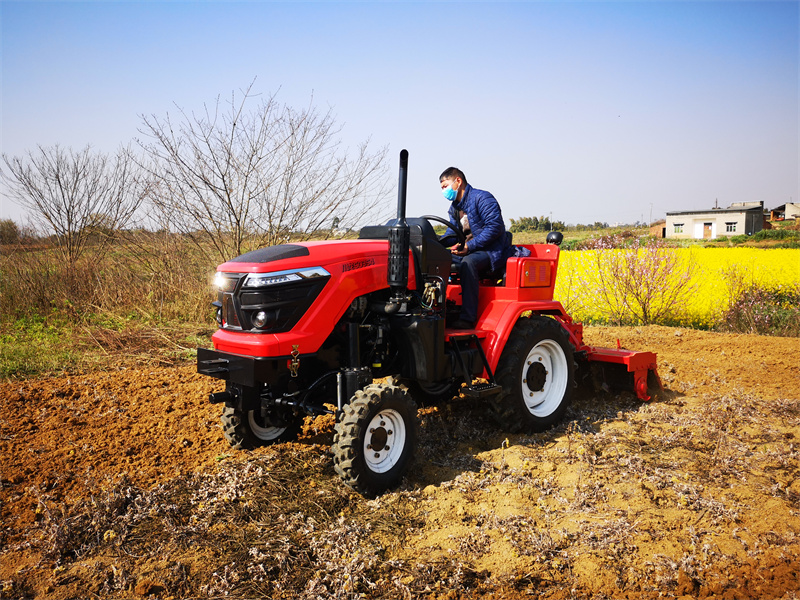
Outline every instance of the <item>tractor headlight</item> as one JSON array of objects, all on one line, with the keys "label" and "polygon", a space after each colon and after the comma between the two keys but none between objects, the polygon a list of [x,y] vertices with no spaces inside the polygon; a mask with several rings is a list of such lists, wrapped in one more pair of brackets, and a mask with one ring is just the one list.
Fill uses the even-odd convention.
[{"label": "tractor headlight", "polygon": [[214,279],[218,289],[218,300],[214,304],[217,309],[216,321],[223,329],[237,331],[250,331],[254,333],[278,333],[290,330],[306,312],[330,279],[330,273],[318,265],[287,270],[259,273],[233,272],[219,272]]},{"label": "tractor headlight", "polygon": [[285,273],[283,274],[249,274],[246,279],[243,285],[244,288],[253,288],[264,287],[284,283],[288,283],[294,281],[299,281],[302,279],[297,273]]},{"label": "tractor headlight", "polygon": [[234,273],[216,272],[214,279],[214,285],[220,292],[232,292],[235,288],[238,281],[241,276],[242,275]]},{"label": "tractor headlight", "polygon": [[261,288],[274,285],[307,280],[322,277],[328,277],[330,274],[324,269],[319,266],[310,268],[268,273],[252,273],[248,274],[243,284],[242,288]]}]

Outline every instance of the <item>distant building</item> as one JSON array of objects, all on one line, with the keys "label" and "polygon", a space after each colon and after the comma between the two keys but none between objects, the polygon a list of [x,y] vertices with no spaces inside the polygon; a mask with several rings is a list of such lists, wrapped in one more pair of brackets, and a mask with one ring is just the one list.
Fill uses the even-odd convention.
[{"label": "distant building", "polygon": [[800,218],[800,203],[787,203],[770,210],[770,220],[777,221],[788,219],[796,219]]},{"label": "distant building", "polygon": [[667,238],[690,239],[715,239],[720,236],[751,235],[764,228],[764,213],[763,202],[748,202],[746,203],[735,203],[724,209],[719,208],[703,211],[692,211],[670,212],[666,213],[665,233]]},{"label": "distant building", "polygon": [[649,229],[649,235],[653,237],[661,238],[665,238],[665,232],[666,222],[663,218],[650,224]]}]

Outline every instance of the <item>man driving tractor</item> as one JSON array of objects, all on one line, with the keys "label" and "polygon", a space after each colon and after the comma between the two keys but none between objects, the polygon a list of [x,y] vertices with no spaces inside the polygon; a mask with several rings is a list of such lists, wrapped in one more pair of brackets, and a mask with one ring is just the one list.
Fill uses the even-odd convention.
[{"label": "man driving tractor", "polygon": [[[506,261],[513,253],[510,234],[506,231],[499,204],[492,194],[472,187],[461,170],[455,167],[449,167],[440,176],[440,185],[444,196],[451,204],[449,211],[449,218],[454,228],[468,229],[472,236],[466,242],[452,247],[452,261],[454,270],[460,273],[462,292],[462,305],[460,318],[450,325],[456,329],[473,329],[477,320],[479,280],[492,273],[502,271]],[[462,227],[465,218],[468,226]],[[445,235],[451,234],[450,229]]]}]

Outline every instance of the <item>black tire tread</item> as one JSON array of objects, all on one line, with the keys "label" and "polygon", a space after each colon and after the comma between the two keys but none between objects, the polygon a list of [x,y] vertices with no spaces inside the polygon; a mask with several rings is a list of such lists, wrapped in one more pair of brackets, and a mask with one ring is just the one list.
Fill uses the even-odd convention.
[{"label": "black tire tread", "polygon": [[[343,407],[343,414],[336,424],[332,448],[335,470],[347,486],[367,496],[373,496],[383,492],[399,483],[413,459],[416,443],[417,431],[417,406],[405,389],[392,383],[386,384],[374,384],[357,391],[349,403]],[[397,464],[387,474],[372,474],[364,464],[362,458],[363,431],[370,419],[385,403],[403,402],[412,416],[407,426],[407,437],[405,454]]]}]

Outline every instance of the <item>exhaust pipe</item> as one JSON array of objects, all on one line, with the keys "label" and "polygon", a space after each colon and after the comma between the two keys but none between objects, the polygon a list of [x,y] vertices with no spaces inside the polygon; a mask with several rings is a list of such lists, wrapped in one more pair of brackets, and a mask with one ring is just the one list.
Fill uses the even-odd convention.
[{"label": "exhaust pipe", "polygon": [[407,184],[408,151],[403,149],[400,154],[399,174],[398,193],[398,202],[397,217],[398,223],[402,223],[405,224],[406,210]]},{"label": "exhaust pipe", "polygon": [[410,230],[405,218],[407,190],[408,151],[404,149],[400,152],[397,219],[395,224],[389,228],[389,254],[388,259],[387,282],[393,292],[391,303],[397,307],[391,312],[395,312],[406,299],[407,295],[410,240]]}]

